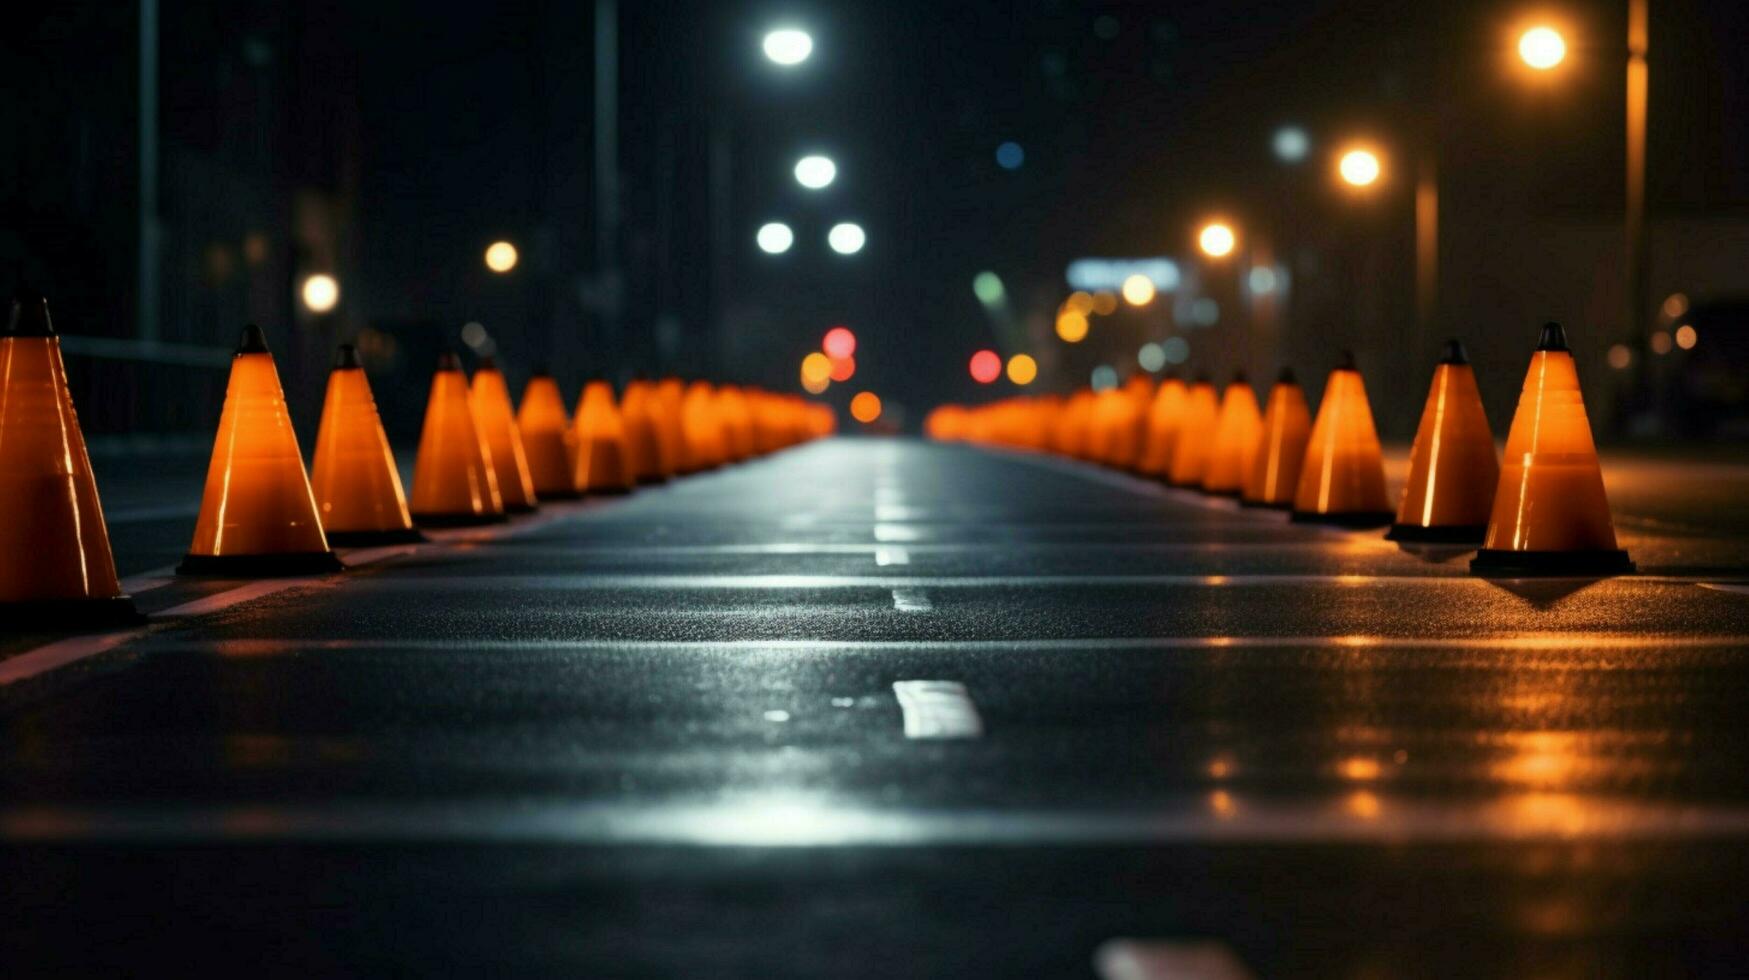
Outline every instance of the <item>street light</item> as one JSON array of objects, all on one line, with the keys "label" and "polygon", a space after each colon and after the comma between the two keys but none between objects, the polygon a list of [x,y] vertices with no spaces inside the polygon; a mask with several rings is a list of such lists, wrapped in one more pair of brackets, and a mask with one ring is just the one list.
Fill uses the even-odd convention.
[{"label": "street light", "polygon": [[860,225],[849,222],[835,224],[828,232],[828,244],[836,252],[843,255],[852,255],[860,252],[866,243],[866,233]]},{"label": "street light", "polygon": [[1122,282],[1121,291],[1123,297],[1130,305],[1138,307],[1145,306],[1154,300],[1157,290],[1152,280],[1145,275],[1139,273],[1130,276]]},{"label": "street light", "polygon": [[325,314],[334,309],[339,299],[339,284],[335,278],[327,274],[317,273],[305,278],[301,288],[301,298],[304,304],[312,313]]},{"label": "street light", "polygon": [[514,269],[519,260],[519,253],[515,246],[507,241],[498,241],[491,244],[484,253],[484,260],[487,267],[492,271],[499,274],[505,274]]},{"label": "street light", "polygon": [[1236,246],[1236,234],[1230,226],[1220,221],[1207,223],[1201,230],[1198,237],[1198,244],[1203,253],[1212,258],[1221,258],[1230,254]]},{"label": "street light", "polygon": [[1343,181],[1352,186],[1362,188],[1370,186],[1378,180],[1382,172],[1382,165],[1378,156],[1369,150],[1363,149],[1351,149],[1341,156],[1338,163],[1338,173]]},{"label": "street light", "polygon": [[1537,26],[1523,32],[1516,47],[1521,60],[1532,69],[1544,71],[1554,68],[1564,60],[1567,48],[1565,40],[1556,29],[1546,26]]},{"label": "street light", "polygon": [[807,60],[813,50],[813,40],[807,32],[797,29],[786,28],[770,31],[764,36],[762,48],[767,58],[778,65],[789,67],[797,65]]},{"label": "street light", "polygon": [[759,227],[755,238],[760,249],[769,254],[780,254],[786,252],[792,247],[794,240],[794,233],[788,225],[780,222],[772,222]]},{"label": "street light", "polygon": [[804,187],[813,190],[823,189],[834,181],[836,174],[836,167],[831,159],[822,155],[811,155],[801,158],[796,164],[794,170],[795,179]]}]

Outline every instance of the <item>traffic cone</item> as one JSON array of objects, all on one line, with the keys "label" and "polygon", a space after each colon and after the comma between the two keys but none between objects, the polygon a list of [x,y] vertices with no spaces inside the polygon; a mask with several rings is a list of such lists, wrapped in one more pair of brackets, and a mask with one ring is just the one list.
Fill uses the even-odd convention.
[{"label": "traffic cone", "polygon": [[[660,407],[654,387],[649,381],[635,379],[628,383],[621,405],[621,412],[626,431],[631,467],[635,477],[640,483],[660,483],[674,475],[675,469],[669,446],[661,437],[659,417]],[[773,437],[763,425],[762,432],[768,440]]]},{"label": "traffic cone", "polygon": [[1361,528],[1390,524],[1394,514],[1389,510],[1381,450],[1364,385],[1351,353],[1345,351],[1338,365],[1329,376],[1311,434],[1296,493],[1292,520]]},{"label": "traffic cone", "polygon": [[42,296],[21,291],[15,297],[0,342],[0,507],[7,517],[0,521],[0,624],[19,629],[99,628],[138,623],[142,618],[118,582],[103,515],[86,449],[67,386],[59,341]]},{"label": "traffic cone", "polygon": [[[691,456],[685,429],[684,384],[679,378],[668,377],[656,384],[653,401],[658,437],[672,463],[674,475],[686,475],[698,470]],[[798,413],[798,427],[806,427],[804,413]]]},{"label": "traffic cone", "polygon": [[694,471],[711,469],[726,462],[720,420],[717,415],[712,387],[705,381],[695,381],[686,387],[682,404],[682,415],[688,458]]},{"label": "traffic cone", "polygon": [[506,380],[492,357],[483,357],[473,376],[470,393],[476,420],[487,448],[504,509],[509,514],[530,512],[536,509],[538,500],[519,427],[511,403]]},{"label": "traffic cone", "polygon": [[1290,369],[1283,369],[1268,397],[1242,500],[1248,505],[1291,509],[1310,435],[1311,418],[1304,392]]},{"label": "traffic cone", "polygon": [[1493,440],[1472,369],[1461,342],[1450,340],[1435,373],[1412,447],[1408,479],[1394,525],[1385,537],[1396,541],[1453,544],[1480,544],[1484,538],[1500,471]]},{"label": "traffic cone", "polygon": [[538,500],[574,499],[581,496],[574,482],[574,462],[570,439],[570,426],[558,384],[551,374],[538,370],[526,384],[518,411],[517,420],[535,494]]},{"label": "traffic cone", "polygon": [[329,545],[344,547],[380,545],[422,541],[426,537],[413,526],[401,480],[367,378],[353,345],[340,345],[328,381],[311,474],[311,486]]},{"label": "traffic cone", "polygon": [[1218,404],[1214,388],[1206,377],[1200,377],[1189,387],[1173,451],[1173,456],[1167,479],[1174,485],[1188,487],[1200,487],[1208,466],[1218,415]]},{"label": "traffic cone", "polygon": [[1158,387],[1148,409],[1142,452],[1137,463],[1137,471],[1145,475],[1164,478],[1169,474],[1178,428],[1187,398],[1187,387],[1175,376],[1168,376]]},{"label": "traffic cone", "polygon": [[417,524],[433,527],[468,526],[502,522],[507,519],[488,448],[480,436],[479,425],[471,403],[468,380],[454,351],[442,353],[431,387],[416,460],[411,510]]},{"label": "traffic cone", "polygon": [[1493,577],[1548,575],[1586,576],[1633,573],[1635,565],[1618,545],[1573,359],[1560,325],[1546,324],[1530,365],[1507,440],[1505,457],[1484,544],[1470,564],[1473,573]]},{"label": "traffic cone", "polygon": [[577,449],[574,483],[585,493],[624,493],[635,487],[635,474],[631,471],[623,422],[614,401],[612,387],[608,382],[597,380],[586,384],[575,413],[574,430]]},{"label": "traffic cone", "polygon": [[308,574],[340,571],[344,566],[329,548],[283,395],[276,367],[260,327],[246,325],[234,357],[191,549],[176,572],[244,577]]},{"label": "traffic cone", "polygon": [[1254,391],[1241,371],[1223,394],[1208,464],[1202,485],[1207,493],[1237,497],[1241,493],[1257,443],[1262,421]]}]

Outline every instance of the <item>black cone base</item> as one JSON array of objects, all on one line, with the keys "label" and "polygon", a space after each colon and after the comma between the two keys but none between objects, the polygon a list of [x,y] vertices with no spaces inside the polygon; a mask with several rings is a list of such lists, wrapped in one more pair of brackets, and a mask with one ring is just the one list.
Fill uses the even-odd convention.
[{"label": "black cone base", "polygon": [[118,596],[109,598],[75,599],[49,599],[0,603],[0,622],[20,631],[88,632],[142,624],[147,620],[137,610],[129,596]]},{"label": "black cone base", "polygon": [[1425,526],[1396,523],[1385,536],[1387,540],[1416,543],[1480,545],[1486,538],[1487,525],[1449,525]]},{"label": "black cone base", "polygon": [[1237,500],[1241,499],[1242,491],[1238,489],[1226,489],[1214,490],[1205,488],[1203,492],[1210,496],[1220,498],[1228,498]]},{"label": "black cone base", "polygon": [[412,517],[415,523],[421,527],[446,528],[472,527],[506,523],[509,519],[507,513],[496,513],[474,514],[470,513],[428,514],[413,513]]},{"label": "black cone base", "polygon": [[584,494],[573,489],[543,490],[536,488],[536,498],[542,502],[583,499]]},{"label": "black cone base", "polygon": [[538,504],[526,504],[528,505],[506,506],[505,510],[507,515],[524,515],[536,512],[538,508]]},{"label": "black cone base", "polygon": [[1294,505],[1290,502],[1273,502],[1248,500],[1241,498],[1241,504],[1246,507],[1282,511],[1292,511]]},{"label": "black cone base", "polygon": [[326,574],[343,571],[346,567],[332,551],[327,552],[213,556],[188,554],[176,570],[177,574],[237,578],[275,577]]},{"label": "black cone base", "polygon": [[592,488],[587,491],[587,496],[621,496],[630,494],[634,492],[635,487],[613,486],[614,487]]},{"label": "black cone base", "polygon": [[1470,566],[1473,575],[1493,578],[1536,577],[1588,577],[1631,574],[1637,569],[1625,550],[1543,551],[1516,551],[1484,548],[1478,551]]},{"label": "black cone base", "polygon": [[1301,511],[1292,511],[1291,521],[1295,523],[1321,524],[1354,529],[1376,528],[1391,524],[1395,518],[1395,514],[1391,512],[1343,512],[1321,513]]},{"label": "black cone base", "polygon": [[424,542],[430,540],[416,528],[366,531],[328,531],[325,536],[332,547],[367,547]]}]

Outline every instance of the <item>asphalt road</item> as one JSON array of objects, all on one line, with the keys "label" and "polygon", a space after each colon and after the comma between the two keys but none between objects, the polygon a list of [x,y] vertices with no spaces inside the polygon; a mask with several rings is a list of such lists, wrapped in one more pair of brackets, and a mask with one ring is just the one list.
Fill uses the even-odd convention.
[{"label": "asphalt road", "polygon": [[1070,462],[903,440],[836,439],[618,499],[554,507],[504,528],[441,533],[432,545],[354,553],[345,576],[260,583],[177,580],[163,572],[185,549],[200,481],[199,464],[99,463],[119,562],[152,626],[102,637],[0,637],[0,971],[10,976],[79,974],[1025,977],[1739,976],[1749,960],[1749,730],[1749,468],[1735,461],[1617,458],[1607,469],[1623,539],[1642,574],[1617,580],[1495,584],[1468,577],[1464,554],[1408,555],[1373,533],[1322,530]]}]

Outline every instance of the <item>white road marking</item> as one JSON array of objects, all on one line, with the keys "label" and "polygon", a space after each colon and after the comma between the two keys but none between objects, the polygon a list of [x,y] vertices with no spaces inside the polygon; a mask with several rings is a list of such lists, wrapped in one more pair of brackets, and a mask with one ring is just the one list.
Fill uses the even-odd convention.
[{"label": "white road marking", "polygon": [[926,512],[923,508],[898,504],[884,504],[876,504],[875,511],[875,521],[880,522],[900,522],[924,519]]},{"label": "white road marking", "polygon": [[217,612],[276,593],[322,581],[324,577],[311,576],[261,580],[173,607],[156,614],[155,618],[175,618],[204,615]]},{"label": "white road marking", "polygon": [[1702,588],[1730,593],[1749,594],[1749,583],[1695,582]]},{"label": "white road marking", "polygon": [[928,612],[933,610],[933,606],[925,590],[913,588],[896,588],[891,591],[894,608],[898,611],[905,612]]},{"label": "white road marking", "polygon": [[920,539],[921,533],[917,527],[905,524],[877,523],[873,529],[874,539],[878,542],[912,542]]},{"label": "white road marking", "polygon": [[[909,586],[963,589],[1054,588],[1075,587],[1094,588],[1182,586],[1218,588],[1269,588],[1285,586],[1459,588],[1488,592],[1500,591],[1500,586],[1485,579],[1459,574],[1386,575],[1285,573],[1281,574],[1137,574],[1074,575],[1054,574],[1031,575],[914,577],[821,575],[643,574],[552,574],[492,575],[484,578],[496,588],[567,590],[748,590],[890,588]],[[483,579],[472,576],[435,576],[401,579],[374,578],[360,583],[372,589],[425,590],[441,586],[479,585]],[[1626,584],[1694,584],[1693,578],[1674,576],[1635,576],[1611,581]]]},{"label": "white road marking", "polygon": [[118,632],[74,637],[54,642],[0,662],[0,687],[31,678],[104,652],[142,634],[144,630],[127,630]]},{"label": "white road marking", "polygon": [[419,549],[420,545],[413,543],[348,550],[340,552],[347,567],[357,567],[381,561],[390,558],[413,553]]},{"label": "white road marking", "polygon": [[954,681],[932,680],[905,680],[894,682],[893,687],[902,713],[904,734],[908,739],[934,740],[979,738],[983,733],[982,721],[964,685]]},{"label": "white road marking", "polygon": [[909,552],[904,547],[890,546],[879,546],[874,550],[875,564],[880,567],[906,565],[910,563]]},{"label": "white road marking", "polygon": [[1102,980],[1252,980],[1253,975],[1226,944],[1211,940],[1160,940],[1114,939],[1101,944],[1094,954],[1094,967]]},{"label": "white road marking", "polygon": [[172,569],[168,574],[160,573],[148,573],[120,580],[120,586],[123,593],[130,596],[137,595],[163,587],[176,580]]}]

